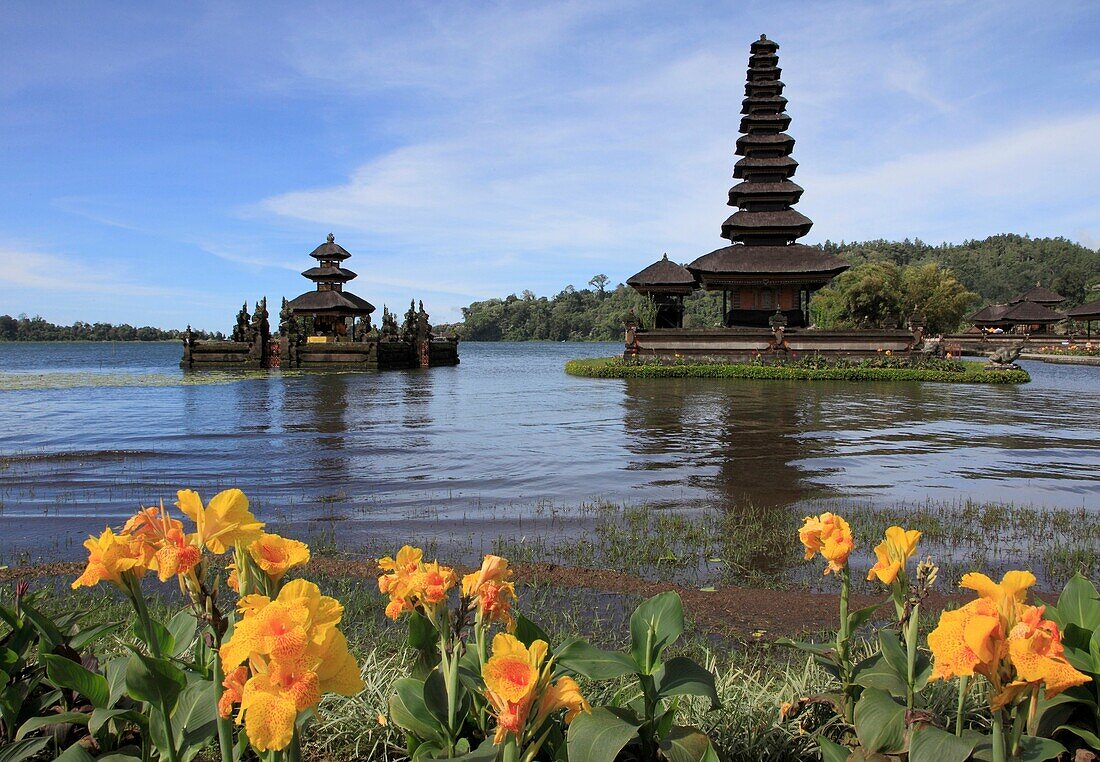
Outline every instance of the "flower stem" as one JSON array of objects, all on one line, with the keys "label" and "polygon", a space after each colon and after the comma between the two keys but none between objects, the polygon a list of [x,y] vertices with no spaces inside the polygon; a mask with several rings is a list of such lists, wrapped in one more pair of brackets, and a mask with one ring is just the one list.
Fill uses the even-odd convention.
[{"label": "flower stem", "polygon": [[906,637],[907,659],[907,709],[911,711],[914,707],[915,697],[915,675],[918,639],[919,635],[919,604],[912,606],[907,625]]},{"label": "flower stem", "polygon": [[850,724],[854,721],[854,708],[852,699],[851,668],[851,659],[849,651],[850,638],[849,617],[849,604],[851,581],[850,569],[846,564],[840,573],[841,577],[840,611],[840,627],[838,632],[837,649],[844,700],[844,720]]},{"label": "flower stem", "polygon": [[[233,762],[233,751],[234,745],[231,721],[227,718],[222,717],[219,711],[217,719],[217,731],[221,762]],[[223,683],[225,679],[222,668],[220,655],[216,649],[213,654],[213,679],[215,687],[215,696],[219,706],[224,690]]]},{"label": "flower stem", "polygon": [[992,745],[993,762],[1006,762],[1006,741],[1004,731],[1004,714],[1003,710],[997,710],[993,712]]},{"label": "flower stem", "polygon": [[969,681],[969,676],[963,676],[959,679],[958,688],[958,696],[955,723],[955,735],[961,738],[963,727],[965,701],[968,689]]}]

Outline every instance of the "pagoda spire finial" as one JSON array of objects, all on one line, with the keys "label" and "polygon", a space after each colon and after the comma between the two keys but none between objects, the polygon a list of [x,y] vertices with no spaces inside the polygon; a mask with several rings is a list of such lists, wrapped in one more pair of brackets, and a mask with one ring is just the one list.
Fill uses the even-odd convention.
[{"label": "pagoda spire finial", "polygon": [[331,231],[327,236],[326,241],[329,243],[333,243],[335,239],[334,240],[334,235]]}]

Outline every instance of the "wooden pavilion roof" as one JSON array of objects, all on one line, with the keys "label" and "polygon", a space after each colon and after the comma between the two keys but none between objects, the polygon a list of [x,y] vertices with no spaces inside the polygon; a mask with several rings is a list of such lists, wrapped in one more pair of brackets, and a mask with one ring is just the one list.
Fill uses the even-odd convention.
[{"label": "wooden pavilion roof", "polygon": [[1072,308],[1067,311],[1066,315],[1071,318],[1087,320],[1100,320],[1100,298],[1083,304],[1077,307]]},{"label": "wooden pavilion roof", "polygon": [[1014,298],[1011,303],[1014,304],[1024,302],[1030,302],[1038,304],[1057,304],[1065,301],[1065,297],[1050,289],[1039,285],[1036,286]]}]

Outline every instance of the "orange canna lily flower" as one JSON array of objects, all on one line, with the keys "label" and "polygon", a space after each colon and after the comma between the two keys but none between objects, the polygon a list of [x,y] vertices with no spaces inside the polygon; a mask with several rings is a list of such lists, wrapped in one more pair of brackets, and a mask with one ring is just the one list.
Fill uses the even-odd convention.
[{"label": "orange canna lily flower", "polygon": [[806,517],[799,531],[799,537],[805,548],[805,559],[810,560],[817,552],[829,562],[823,574],[841,571],[847,564],[849,556],[854,546],[853,537],[848,523],[838,515],[828,512],[815,517]]},{"label": "orange canna lily flower", "polygon": [[194,521],[197,530],[198,544],[204,546],[212,552],[220,555],[236,543],[247,544],[259,538],[264,524],[256,519],[250,511],[247,497],[238,489],[229,489],[216,494],[204,508],[199,494],[191,490],[180,490],[177,494],[177,506]]},{"label": "orange canna lily flower", "polygon": [[1017,678],[1003,689],[991,702],[994,710],[1015,699],[1021,693],[1043,683],[1045,697],[1049,699],[1074,686],[1089,682],[1091,678],[1075,669],[1065,658],[1059,630],[1056,623],[1042,618],[1046,607],[1024,606],[1018,622],[1009,634],[1008,643],[1008,655],[1015,670]]},{"label": "orange canna lily flower", "polygon": [[921,536],[921,532],[916,530],[906,530],[896,526],[891,526],[885,532],[885,539],[873,549],[878,561],[868,570],[867,581],[877,578],[885,585],[892,585],[905,568],[907,560],[916,553],[917,544]]},{"label": "orange canna lily flower", "polygon": [[174,576],[188,574],[201,560],[201,548],[195,544],[196,536],[185,534],[182,522],[170,517],[163,504],[159,507],[143,508],[126,522],[122,531],[131,535],[140,543],[149,569],[157,571],[159,580],[163,583]]},{"label": "orange canna lily flower", "polygon": [[461,585],[463,598],[471,598],[484,622],[501,621],[509,630],[513,627],[514,621],[511,615],[511,604],[516,598],[514,585],[509,581],[512,575],[506,559],[493,555],[486,555],[480,570],[464,576]]},{"label": "orange canna lily flower", "polygon": [[538,713],[534,725],[537,728],[545,718],[560,709],[566,709],[565,720],[568,725],[580,712],[591,713],[591,707],[580,691],[580,687],[574,679],[568,676],[564,676],[549,685],[538,701]]},{"label": "orange canna lily flower", "polygon": [[83,573],[71,584],[72,590],[84,586],[91,587],[103,581],[110,582],[122,588],[123,583],[123,574],[129,573],[139,577],[147,571],[146,556],[141,542],[126,534],[116,534],[108,527],[97,537],[91,537],[83,543],[89,554],[87,564]]},{"label": "orange canna lily flower", "polygon": [[536,693],[536,687],[541,676],[540,669],[548,649],[547,643],[540,640],[534,641],[529,648],[513,636],[499,632],[493,639],[491,656],[482,668],[482,674],[486,687],[486,696],[497,717],[497,729],[493,743],[500,744],[508,733],[521,737]]},{"label": "orange canna lily flower", "polygon": [[249,677],[248,667],[240,666],[227,675],[223,681],[223,692],[218,704],[218,715],[226,719],[232,716],[232,707],[242,701],[244,687]]},{"label": "orange canna lily flower", "polygon": [[977,599],[966,604],[957,610],[942,612],[938,625],[928,636],[928,644],[934,656],[934,666],[931,679],[946,679],[978,673],[989,677],[995,673],[1003,652],[1004,631],[996,607],[987,599]]},{"label": "orange canna lily flower", "polygon": [[421,550],[406,545],[398,553],[396,558],[386,557],[378,560],[379,569],[384,572],[378,579],[379,591],[390,596],[390,601],[386,608],[386,615],[392,619],[398,618],[401,613],[419,608],[430,608],[444,602],[450,589],[458,583],[457,575],[453,569],[441,565],[437,562],[423,563]]},{"label": "orange canna lily flower", "polygon": [[248,552],[263,572],[274,581],[279,581],[290,568],[308,563],[310,556],[309,548],[305,543],[298,541],[284,538],[276,534],[264,533],[248,546]]}]

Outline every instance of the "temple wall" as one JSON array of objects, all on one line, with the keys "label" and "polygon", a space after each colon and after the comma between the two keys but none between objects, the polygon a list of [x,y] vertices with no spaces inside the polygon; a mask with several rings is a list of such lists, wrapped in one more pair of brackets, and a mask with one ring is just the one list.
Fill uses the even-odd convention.
[{"label": "temple wall", "polygon": [[181,362],[181,368],[203,368],[207,369],[226,368],[261,368],[261,363],[252,350],[252,345],[247,342],[221,341],[208,340],[196,342],[185,348],[184,358]]},{"label": "temple wall", "polygon": [[685,358],[727,362],[748,362],[760,357],[777,359],[805,354],[815,354],[840,357],[869,357],[888,351],[895,355],[904,355],[919,345],[920,335],[906,330],[856,330],[852,331],[790,330],[783,332],[751,328],[727,329],[655,330],[628,331],[625,357],[650,358],[673,360]]}]

